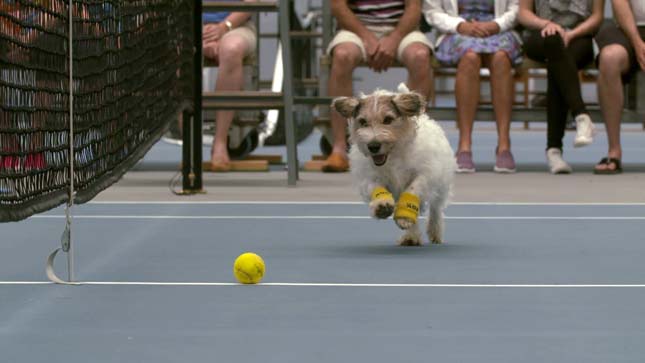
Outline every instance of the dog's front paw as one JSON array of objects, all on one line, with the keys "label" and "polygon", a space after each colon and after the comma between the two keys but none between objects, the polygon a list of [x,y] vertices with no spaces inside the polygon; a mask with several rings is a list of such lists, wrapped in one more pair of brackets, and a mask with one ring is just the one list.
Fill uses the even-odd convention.
[{"label": "dog's front paw", "polygon": [[393,199],[379,199],[377,200],[373,200],[369,205],[370,210],[372,217],[380,219],[386,219],[390,217],[394,211],[395,206]]},{"label": "dog's front paw", "polygon": [[408,218],[396,218],[395,216],[395,222],[398,227],[404,230],[406,230],[412,227],[416,224],[416,221],[412,220]]}]

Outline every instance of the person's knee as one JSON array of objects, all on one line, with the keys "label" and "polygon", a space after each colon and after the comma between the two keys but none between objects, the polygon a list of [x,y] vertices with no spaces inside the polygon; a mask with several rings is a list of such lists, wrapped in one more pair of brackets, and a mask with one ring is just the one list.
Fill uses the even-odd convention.
[{"label": "person's knee", "polygon": [[509,71],[511,67],[511,63],[510,59],[508,55],[505,51],[497,51],[491,56],[490,63],[490,67],[491,71]]},{"label": "person's knee", "polygon": [[623,68],[627,67],[629,62],[627,50],[623,47],[619,45],[614,44],[603,48],[600,53],[599,58],[598,67],[601,74],[608,75],[617,75],[623,72]]},{"label": "person's knee", "polygon": [[352,71],[358,63],[362,57],[360,50],[357,45],[349,43],[344,43],[334,47],[333,51],[332,68],[341,71]]},{"label": "person's knee", "polygon": [[411,68],[416,68],[426,66],[429,68],[430,62],[430,50],[427,46],[419,44],[414,44],[405,49],[405,58],[407,58]]},{"label": "person's knee", "polygon": [[231,39],[227,38],[223,38],[219,46],[219,53],[220,63],[242,63],[245,54],[246,48],[245,42],[240,39],[234,38]]},{"label": "person's knee", "polygon": [[561,57],[565,49],[564,42],[560,34],[556,34],[548,36],[544,38],[544,48],[546,55],[546,59],[556,59]]},{"label": "person's knee", "polygon": [[460,71],[474,71],[479,72],[482,63],[480,55],[474,52],[470,51],[464,54],[460,60],[458,67]]}]

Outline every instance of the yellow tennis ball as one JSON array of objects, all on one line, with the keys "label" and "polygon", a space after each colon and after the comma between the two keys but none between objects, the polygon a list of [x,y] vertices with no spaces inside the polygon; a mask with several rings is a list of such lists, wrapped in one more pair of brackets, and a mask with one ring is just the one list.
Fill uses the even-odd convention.
[{"label": "yellow tennis ball", "polygon": [[234,267],[233,271],[236,278],[240,283],[247,284],[255,284],[261,281],[265,272],[265,265],[263,259],[257,254],[246,252],[237,257],[234,263]]}]

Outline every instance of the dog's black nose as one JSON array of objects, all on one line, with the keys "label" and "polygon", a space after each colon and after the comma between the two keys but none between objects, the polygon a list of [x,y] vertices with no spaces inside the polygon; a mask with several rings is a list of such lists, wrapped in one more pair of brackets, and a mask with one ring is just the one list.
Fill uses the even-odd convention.
[{"label": "dog's black nose", "polygon": [[378,142],[369,142],[367,146],[369,151],[374,154],[377,154],[379,151],[381,147],[381,144]]}]

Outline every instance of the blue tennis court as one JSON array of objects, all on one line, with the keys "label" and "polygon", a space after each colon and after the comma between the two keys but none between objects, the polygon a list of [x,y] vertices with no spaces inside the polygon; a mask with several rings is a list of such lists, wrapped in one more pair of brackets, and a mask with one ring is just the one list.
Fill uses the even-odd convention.
[{"label": "blue tennis court", "polygon": [[[79,286],[57,286],[44,280],[44,262],[49,250],[56,248],[65,215],[60,209],[32,217],[24,222],[4,226],[0,258],[1,292],[1,348],[7,361],[66,361],[70,362],[155,361],[159,362],[256,360],[279,362],[302,360],[309,362],[350,361],[528,361],[640,362],[645,353],[642,342],[645,338],[645,247],[640,236],[645,220],[645,204],[540,204],[456,203],[447,210],[446,244],[404,248],[394,245],[399,232],[392,221],[376,221],[366,217],[366,206],[353,202],[125,203],[103,202],[77,206],[74,218],[78,279],[87,282]],[[268,270],[262,285],[243,286],[233,283],[232,262],[243,251],[255,251],[265,259]],[[64,259],[60,258],[57,270],[64,276]]]}]

